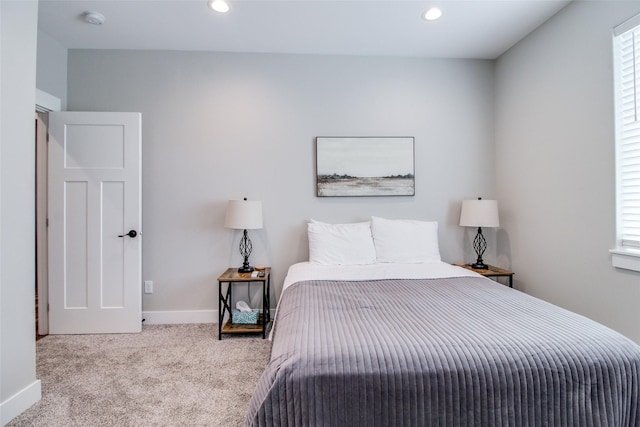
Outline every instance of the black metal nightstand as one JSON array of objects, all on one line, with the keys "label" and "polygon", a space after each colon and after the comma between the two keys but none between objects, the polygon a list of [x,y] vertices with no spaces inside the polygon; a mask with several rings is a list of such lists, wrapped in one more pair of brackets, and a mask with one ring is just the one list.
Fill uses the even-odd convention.
[{"label": "black metal nightstand", "polygon": [[[262,333],[262,338],[266,338],[266,332],[267,326],[270,321],[270,313],[269,309],[270,305],[270,266],[263,269],[264,276],[252,277],[251,273],[238,273],[238,268],[228,268],[218,279],[219,311],[219,332],[218,339],[222,339],[222,334],[245,334]],[[232,310],[231,306],[233,285],[239,283],[255,283],[258,282],[262,284],[262,309],[257,324],[232,324]],[[228,314],[229,318],[223,326],[225,314]],[[227,283],[226,292],[223,292],[223,283]]]}]

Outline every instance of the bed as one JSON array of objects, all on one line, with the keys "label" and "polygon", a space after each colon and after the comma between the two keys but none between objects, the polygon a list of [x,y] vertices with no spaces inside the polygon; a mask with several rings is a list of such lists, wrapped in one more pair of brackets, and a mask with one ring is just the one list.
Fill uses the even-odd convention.
[{"label": "bed", "polygon": [[[433,247],[416,262],[403,263],[386,258],[384,245],[377,247],[375,237],[385,235],[369,223],[369,234],[373,236],[374,258],[345,263],[344,253],[330,263],[318,262],[318,248],[312,249],[314,238],[310,232],[310,261],[291,266],[284,283],[273,326],[271,359],[253,394],[245,424],[249,426],[428,426],[436,425],[527,426],[636,426],[640,425],[640,347],[625,337],[593,321],[440,260]],[[347,243],[352,234],[340,232],[342,242],[319,246],[325,250],[353,252]],[[394,249],[406,260],[407,254],[397,245]],[[358,246],[358,254],[367,252]]]}]

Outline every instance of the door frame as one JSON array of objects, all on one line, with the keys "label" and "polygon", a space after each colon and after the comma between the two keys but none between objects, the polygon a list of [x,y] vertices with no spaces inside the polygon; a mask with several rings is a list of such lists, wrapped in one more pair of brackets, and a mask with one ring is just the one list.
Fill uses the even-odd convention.
[{"label": "door frame", "polygon": [[[45,138],[38,138],[38,133],[36,133],[36,216],[36,249],[37,259],[36,268],[38,295],[38,335],[47,335],[49,331],[48,300],[48,236],[47,223],[48,209],[47,196],[48,174],[47,170],[48,156],[47,142],[48,138],[48,129]],[[61,103],[60,99],[36,88],[36,100],[35,109],[36,113],[47,113],[61,110]]]}]

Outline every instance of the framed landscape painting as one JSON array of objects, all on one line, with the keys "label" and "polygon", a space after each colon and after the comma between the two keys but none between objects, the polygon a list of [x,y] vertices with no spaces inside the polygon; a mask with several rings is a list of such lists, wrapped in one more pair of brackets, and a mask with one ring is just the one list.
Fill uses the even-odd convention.
[{"label": "framed landscape painting", "polygon": [[415,196],[414,157],[414,137],[316,137],[316,153],[317,197],[372,196]]}]

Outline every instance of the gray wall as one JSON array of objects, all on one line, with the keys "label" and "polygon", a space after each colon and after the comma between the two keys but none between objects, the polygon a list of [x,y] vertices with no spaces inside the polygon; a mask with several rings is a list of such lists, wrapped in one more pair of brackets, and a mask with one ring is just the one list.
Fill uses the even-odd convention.
[{"label": "gray wall", "polygon": [[496,163],[498,195],[501,205],[501,224],[505,231],[498,235],[499,252],[511,253],[511,266],[516,273],[516,288],[597,320],[640,342],[640,312],[637,307],[640,296],[640,273],[613,269],[608,251],[615,246],[615,208],[612,37],[612,28],[640,11],[639,2],[589,2],[572,3],[500,58],[496,65]]},{"label": "gray wall", "polygon": [[67,86],[67,49],[47,34],[38,30],[37,39],[37,62],[36,87],[41,90],[61,100],[61,110],[66,110]]},{"label": "gray wall", "polygon": [[40,397],[40,382],[36,380],[35,359],[35,267],[34,263],[35,245],[34,223],[35,219],[34,191],[35,179],[35,150],[34,135],[37,1],[0,1],[0,77],[1,105],[0,112],[0,308],[0,424],[4,424],[37,401]]},{"label": "gray wall", "polygon": [[[253,263],[274,266],[272,306],[275,306],[288,265],[308,258],[306,223],[309,218],[331,222],[346,222],[367,219],[371,216],[438,220],[443,260],[455,262],[471,259],[470,235],[457,225],[461,199],[495,196],[493,113],[493,61],[472,60],[429,60],[356,57],[182,52],[69,50],[68,73],[68,110],[109,111],[140,111],[143,116],[143,279],[155,281],[155,293],[143,296],[144,311],[217,310],[216,279],[227,267],[241,264],[237,248],[239,233],[223,228],[227,200],[246,197],[263,201],[264,229],[250,232],[254,245]],[[391,198],[316,198],[315,193],[315,136],[415,136],[416,174],[416,196]]]}]

